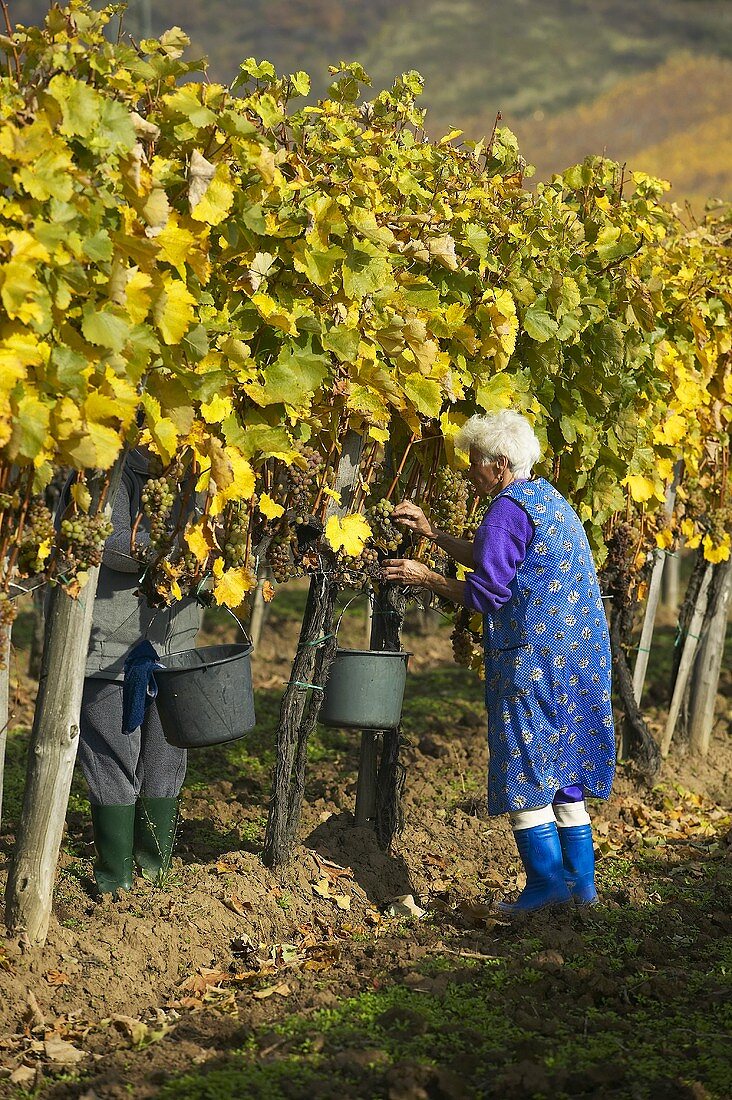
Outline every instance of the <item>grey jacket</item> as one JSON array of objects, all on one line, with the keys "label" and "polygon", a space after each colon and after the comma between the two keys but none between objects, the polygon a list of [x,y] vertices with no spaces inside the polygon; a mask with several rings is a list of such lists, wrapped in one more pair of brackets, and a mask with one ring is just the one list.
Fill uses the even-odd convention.
[{"label": "grey jacket", "polygon": [[[194,648],[196,635],[200,627],[202,610],[195,600],[186,598],[167,608],[158,609],[149,607],[145,598],[137,595],[141,568],[140,563],[130,555],[132,526],[141,509],[141,494],[149,475],[147,461],[140,452],[133,450],[126,460],[112,513],[113,532],[105,544],[93,612],[93,622],[86,666],[86,676],[109,680],[122,680],[125,658],[134,645],[146,637],[161,655]],[[149,526],[144,516],[136,533],[136,544],[143,545],[149,540]]]}]

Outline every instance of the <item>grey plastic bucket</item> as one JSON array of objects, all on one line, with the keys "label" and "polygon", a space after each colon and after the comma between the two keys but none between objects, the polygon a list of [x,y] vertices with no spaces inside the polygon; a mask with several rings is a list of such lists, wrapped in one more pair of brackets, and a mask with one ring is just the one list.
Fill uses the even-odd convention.
[{"label": "grey plastic bucket", "polygon": [[241,738],[255,726],[255,719],[250,658],[253,646],[249,643],[211,646],[162,656],[158,659],[164,667],[154,672],[158,688],[157,705],[165,738],[170,744],[184,748],[204,747],[224,743]]},{"label": "grey plastic bucket", "polygon": [[409,652],[347,650],[338,648],[325,686],[319,719],[324,726],[380,730],[393,729],[400,724]]}]

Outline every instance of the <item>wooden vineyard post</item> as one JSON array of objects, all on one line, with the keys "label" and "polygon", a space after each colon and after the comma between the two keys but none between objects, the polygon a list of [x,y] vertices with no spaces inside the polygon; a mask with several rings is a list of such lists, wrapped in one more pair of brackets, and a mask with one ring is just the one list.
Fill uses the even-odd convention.
[{"label": "wooden vineyard post", "polygon": [[2,818],[4,787],[4,775],[8,728],[10,720],[10,665],[11,643],[11,624],[9,624],[7,638],[2,656],[3,666],[0,670],[0,827],[2,823]]},{"label": "wooden vineyard post", "polygon": [[662,756],[667,756],[680,712],[689,676],[693,667],[698,645],[701,628],[705,618],[708,600],[708,595],[714,566],[707,562],[700,588],[696,599],[677,674],[666,724],[660,746]]},{"label": "wooden vineyard post", "polygon": [[694,667],[690,704],[689,733],[691,753],[703,757],[707,756],[714,719],[714,711],[724,650],[730,600],[732,592],[732,561],[729,560],[716,566],[711,584],[707,621]]},{"label": "wooden vineyard post", "polygon": [[[646,605],[640,641],[633,674],[633,690],[636,703],[640,708],[658,607],[661,597],[664,577],[673,565],[678,566],[678,555],[668,555],[664,550],[656,550],[655,557]],[[677,463],[674,473],[674,479],[666,494],[665,514],[668,520],[673,513],[677,488],[682,472],[682,463]],[[624,743],[622,755],[626,755],[627,747]],[[678,585],[675,593],[678,595]]]},{"label": "wooden vineyard post", "polygon": [[[380,846],[385,850],[389,847],[401,824],[400,798],[404,779],[404,770],[399,761],[400,729],[396,728],[382,731],[362,730],[359,771],[354,819],[355,826],[372,825],[375,829]],[[374,601],[370,646],[372,650],[398,652],[401,648],[401,634],[406,604],[406,593],[403,587],[391,584],[381,586]]]},{"label": "wooden vineyard post", "polygon": [[[88,581],[75,600],[59,585],[52,589],[48,606],[46,636],[29,751],[22,813],[6,889],[6,922],[8,930],[30,945],[44,944],[51,914],[55,875],[78,744],[80,714],[85,668],[99,568],[89,569]],[[106,505],[110,511],[124,461],[124,451],[112,471]],[[104,478],[98,474],[88,482],[93,502],[99,501]]]},{"label": "wooden vineyard post", "polygon": [[247,632],[253,647],[256,652],[267,616],[268,605],[264,597],[264,585],[271,580],[271,570],[266,563],[261,563],[259,570],[258,579],[252,603],[252,609]]},{"label": "wooden vineyard post", "polygon": [[354,816],[354,824],[361,827],[366,826],[374,827],[376,814],[376,793],[379,753],[383,737],[383,731],[363,730],[361,736],[358,776]]},{"label": "wooden vineyard post", "polygon": [[[262,860],[272,868],[284,865],[291,857],[301,813],[304,790],[308,739],[316,723],[322,700],[323,686],[337,649],[337,643],[331,632],[337,591],[325,573],[312,576],[295,657],[282,700],[276,736],[277,752]],[[341,499],[337,512],[348,512],[355,487],[363,441],[356,432],[349,431],[344,440],[335,485]]]}]

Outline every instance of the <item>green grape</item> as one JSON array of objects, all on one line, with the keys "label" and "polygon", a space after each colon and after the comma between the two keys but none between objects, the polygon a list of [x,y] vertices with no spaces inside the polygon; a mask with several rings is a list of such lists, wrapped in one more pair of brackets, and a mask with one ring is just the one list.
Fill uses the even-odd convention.
[{"label": "green grape", "polygon": [[285,487],[285,491],[289,506],[298,516],[305,516],[311,512],[324,467],[324,463],[320,455],[314,448],[304,447],[300,451],[300,455],[305,461],[304,467],[294,465],[288,466]]},{"label": "green grape", "polygon": [[26,519],[21,538],[17,562],[19,571],[24,574],[31,575],[39,572],[42,568],[42,564],[38,559],[39,550],[43,543],[47,542],[54,546],[56,539],[56,533],[51,513],[42,497],[37,497],[32,500],[27,512]]},{"label": "green grape", "polygon": [[438,470],[430,495],[429,516],[432,525],[438,529],[455,537],[462,537],[466,526],[470,493],[470,486],[465,476],[445,466]]},{"label": "green grape", "polygon": [[143,514],[148,518],[150,530],[150,544],[154,549],[165,548],[170,542],[169,521],[174,504],[177,490],[177,473],[148,479],[141,494],[141,498]]},{"label": "green grape", "polygon": [[103,514],[92,516],[80,512],[79,514],[63,519],[60,526],[61,546],[64,553],[77,570],[87,570],[100,564],[105,542],[112,533],[112,522]]},{"label": "green grape", "polygon": [[390,521],[395,507],[390,500],[382,499],[370,507],[365,514],[372,531],[372,536],[371,540],[374,546],[386,554],[393,554],[398,550],[403,538],[403,531]]}]

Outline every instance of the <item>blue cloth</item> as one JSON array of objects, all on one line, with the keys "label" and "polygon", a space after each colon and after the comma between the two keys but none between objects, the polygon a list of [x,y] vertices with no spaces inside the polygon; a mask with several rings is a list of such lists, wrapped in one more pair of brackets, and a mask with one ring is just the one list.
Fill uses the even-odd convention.
[{"label": "blue cloth", "polygon": [[[511,583],[511,599],[483,617],[489,749],[488,808],[492,815],[550,805],[559,789],[580,785],[588,796],[608,799],[614,774],[615,748],[611,694],[612,667],[608,628],[590,549],[582,524],[566,500],[544,479],[513,482],[497,499],[507,495],[525,510],[536,531]],[[483,522],[490,524],[490,508]]]},{"label": "blue cloth", "polygon": [[144,720],[146,707],[157,695],[157,686],[154,676],[154,670],[164,667],[159,661],[157,652],[149,641],[143,640],[133,647],[126,658],[124,665],[123,698],[123,733],[128,734],[139,728]]}]

